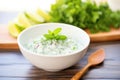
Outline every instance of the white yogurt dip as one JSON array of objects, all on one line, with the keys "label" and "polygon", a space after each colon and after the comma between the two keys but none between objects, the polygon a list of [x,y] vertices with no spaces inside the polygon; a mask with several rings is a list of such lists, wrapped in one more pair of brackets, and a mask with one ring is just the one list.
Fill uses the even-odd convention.
[{"label": "white yogurt dip", "polygon": [[38,54],[51,55],[55,55],[68,54],[73,53],[73,52],[78,50],[78,46],[76,41],[73,39],[68,37],[66,40],[57,40],[51,39],[53,40],[47,40],[42,36],[38,38],[31,41],[26,45],[27,49],[33,52]]}]

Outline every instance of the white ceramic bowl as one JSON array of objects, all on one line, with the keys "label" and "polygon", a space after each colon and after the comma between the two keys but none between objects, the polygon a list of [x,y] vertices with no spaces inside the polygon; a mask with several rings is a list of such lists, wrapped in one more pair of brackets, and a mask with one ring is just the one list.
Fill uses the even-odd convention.
[{"label": "white ceramic bowl", "polygon": [[[84,56],[86,52],[90,42],[90,39],[87,33],[81,29],[71,25],[60,23],[44,23],[46,24],[42,24],[36,25],[25,30],[20,34],[17,41],[18,41],[18,44],[21,51],[25,58],[29,60],[32,64],[41,69],[43,69],[47,71],[53,71],[51,72],[59,71],[74,65],[75,64]],[[76,40],[77,40],[78,44],[81,44],[82,45],[81,49],[74,53],[59,55],[48,55],[40,54],[36,54],[28,50],[27,49],[24,45],[25,44],[29,42],[29,41],[34,39],[35,38],[39,37],[39,36],[44,34],[47,33],[48,29],[51,30],[53,30],[58,27],[61,27],[62,29],[62,33],[70,36]]]}]

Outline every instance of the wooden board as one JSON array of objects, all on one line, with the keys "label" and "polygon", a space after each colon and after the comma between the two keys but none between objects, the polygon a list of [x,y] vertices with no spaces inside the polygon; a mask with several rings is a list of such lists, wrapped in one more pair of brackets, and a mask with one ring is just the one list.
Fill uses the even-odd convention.
[{"label": "wooden board", "polygon": [[7,25],[0,25],[0,49],[18,49],[17,40],[17,39],[12,37],[9,33],[8,30]]},{"label": "wooden board", "polygon": [[87,30],[85,31],[89,34],[91,41],[92,42],[96,42],[107,41],[111,41],[120,40],[120,27],[119,29],[115,29],[111,28],[111,31],[107,32],[102,32],[94,34],[92,34],[88,31]]},{"label": "wooden board", "polygon": [[[12,37],[9,33],[7,27],[7,25],[0,25],[0,49],[18,49],[17,40],[17,39]],[[120,40],[120,29],[114,30],[116,29],[113,29],[109,32],[104,32],[95,34],[91,34],[87,31],[85,31],[89,34],[91,41],[91,42],[95,42],[108,41]]]}]

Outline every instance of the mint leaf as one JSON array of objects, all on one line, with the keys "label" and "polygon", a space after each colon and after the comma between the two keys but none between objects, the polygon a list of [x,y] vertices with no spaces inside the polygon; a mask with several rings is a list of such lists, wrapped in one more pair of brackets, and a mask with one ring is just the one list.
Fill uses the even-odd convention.
[{"label": "mint leaf", "polygon": [[47,31],[49,32],[47,33],[52,34],[52,31],[50,30]]},{"label": "mint leaf", "polygon": [[44,34],[44,37],[48,40],[49,40],[54,38],[55,37],[49,34]]},{"label": "mint leaf", "polygon": [[62,28],[56,28],[56,29],[52,31],[50,30],[48,30],[48,34],[44,34],[43,36],[47,39],[45,40],[52,40],[50,39],[59,40],[64,40],[68,38],[64,35],[60,35],[59,33],[61,32]]},{"label": "mint leaf", "polygon": [[62,29],[60,28],[58,28],[56,29],[52,32],[56,35],[61,32]]},{"label": "mint leaf", "polygon": [[68,38],[64,35],[59,35],[59,40],[64,40]]}]

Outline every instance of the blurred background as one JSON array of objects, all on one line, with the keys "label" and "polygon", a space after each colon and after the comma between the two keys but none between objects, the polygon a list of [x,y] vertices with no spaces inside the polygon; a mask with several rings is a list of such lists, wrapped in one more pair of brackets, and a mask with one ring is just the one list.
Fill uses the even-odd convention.
[{"label": "blurred background", "polygon": [[33,10],[39,7],[45,10],[49,10],[50,3],[51,4],[55,2],[55,0],[0,0],[0,11],[20,11],[29,10]]},{"label": "blurred background", "polygon": [[54,3],[56,1],[54,0],[0,0],[0,24],[7,24],[9,21],[14,19],[18,14],[19,13],[25,11],[33,11],[37,9],[38,8],[40,8],[47,11],[48,10],[50,9],[50,4]]},{"label": "blurred background", "polygon": [[[37,9],[37,8],[41,8],[42,10],[46,10],[46,11],[50,10],[50,5],[54,3],[55,3],[56,0],[0,0],[0,24],[6,24],[11,20],[13,20],[18,14],[19,13],[25,11],[33,11]],[[120,0],[92,0],[95,1],[98,5],[100,1],[107,1],[110,6],[113,10],[120,9],[119,5],[120,1]],[[87,0],[82,0],[85,1]]]}]

